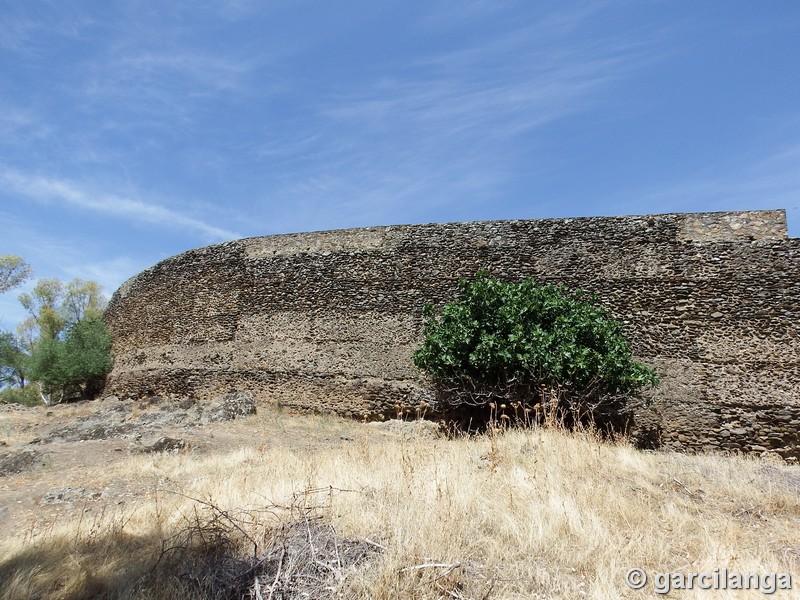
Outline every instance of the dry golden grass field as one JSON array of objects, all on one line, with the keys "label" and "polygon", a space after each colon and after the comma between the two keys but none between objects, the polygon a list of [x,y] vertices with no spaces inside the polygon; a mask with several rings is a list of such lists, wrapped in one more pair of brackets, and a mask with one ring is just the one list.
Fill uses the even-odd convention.
[{"label": "dry golden grass field", "polygon": [[[0,412],[0,439],[8,453],[36,450],[30,465],[0,478],[0,596],[3,600],[111,598],[116,599],[249,598],[476,599],[800,598],[800,468],[773,459],[643,452],[623,443],[605,443],[592,435],[540,429],[452,439],[432,436],[430,428],[378,426],[319,416],[292,416],[262,408],[257,415],[229,422],[161,429],[156,434],[180,436],[187,444],[178,452],[132,454],[131,438],[47,442],[54,428],[87,419],[102,403]],[[666,597],[662,573],[759,574],[761,590],[674,589]],[[794,589],[765,594],[770,573],[788,573]],[[632,589],[625,582],[631,568],[643,568],[649,579],[642,589]]]}]

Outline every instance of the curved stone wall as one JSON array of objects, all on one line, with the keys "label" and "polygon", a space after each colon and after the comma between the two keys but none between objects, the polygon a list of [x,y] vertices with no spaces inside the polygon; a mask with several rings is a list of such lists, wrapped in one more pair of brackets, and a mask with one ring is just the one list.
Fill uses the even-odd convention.
[{"label": "curved stone wall", "polygon": [[127,398],[151,395],[213,397],[232,389],[252,391],[260,401],[296,409],[371,418],[396,414],[396,404],[414,406],[425,387],[410,358],[421,337],[421,308],[426,302],[441,303],[452,297],[458,278],[472,276],[481,267],[509,280],[528,276],[590,290],[625,324],[638,358],[656,367],[664,379],[655,404],[636,418],[643,428],[659,431],[666,446],[678,449],[719,448],[778,452],[788,457],[800,454],[800,240],[787,238],[784,211],[745,212],[489,222],[384,227],[251,238],[193,250],[163,261],[126,282],[112,297],[105,317],[114,339],[115,364],[105,393]]}]

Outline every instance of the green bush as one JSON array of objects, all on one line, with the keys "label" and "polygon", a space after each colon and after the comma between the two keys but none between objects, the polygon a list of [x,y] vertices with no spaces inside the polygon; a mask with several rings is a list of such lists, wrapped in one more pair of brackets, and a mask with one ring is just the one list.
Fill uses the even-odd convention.
[{"label": "green bush", "polygon": [[424,340],[413,356],[414,364],[426,373],[437,386],[439,408],[514,404],[514,415],[539,417],[556,407],[561,418],[588,420],[604,428],[624,426],[633,399],[646,389],[657,385],[658,379],[654,370],[632,359],[630,344],[624,336],[622,323],[613,319],[607,310],[596,304],[596,299],[581,291],[569,291],[562,286],[542,285],[530,278],[516,283],[496,280],[483,270],[473,281],[461,280],[457,299],[445,305],[437,314],[430,305],[425,308]]},{"label": "green bush", "polygon": [[20,404],[26,406],[37,406],[42,405],[42,400],[40,395],[38,386],[35,384],[28,384],[25,388],[13,387],[8,387],[0,390],[0,402]]}]

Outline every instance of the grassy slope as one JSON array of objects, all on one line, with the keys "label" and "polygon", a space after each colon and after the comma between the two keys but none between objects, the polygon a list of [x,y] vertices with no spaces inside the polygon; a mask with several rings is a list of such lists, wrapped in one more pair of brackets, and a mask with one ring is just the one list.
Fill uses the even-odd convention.
[{"label": "grassy slope", "polygon": [[[773,597],[800,597],[800,469],[763,460],[732,457],[642,453],[626,445],[601,443],[590,435],[572,435],[552,430],[507,433],[473,439],[437,440],[364,435],[365,425],[323,418],[282,418],[279,429],[252,434],[269,436],[263,445],[204,455],[187,454],[132,457],[117,467],[116,478],[155,477],[161,482],[137,505],[57,524],[36,536],[0,542],[0,595],[1,599],[82,598],[105,592],[112,598],[176,598],[180,592],[162,584],[153,589],[134,589],[134,583],[151,568],[161,552],[162,540],[209,516],[203,505],[186,497],[208,501],[238,517],[246,535],[263,544],[264,532],[308,509],[330,521],[342,536],[370,540],[386,548],[367,566],[350,573],[344,583],[342,598],[654,598],[652,586],[643,591],[628,590],[623,579],[628,568],[640,567],[650,571],[712,571],[715,567],[744,572],[792,572],[795,591]],[[333,428],[342,441],[327,447],[281,443],[277,435],[296,442],[296,422],[304,428]],[[669,597],[728,598],[764,597],[759,593],[703,592]],[[434,563],[458,566],[408,568]]]}]

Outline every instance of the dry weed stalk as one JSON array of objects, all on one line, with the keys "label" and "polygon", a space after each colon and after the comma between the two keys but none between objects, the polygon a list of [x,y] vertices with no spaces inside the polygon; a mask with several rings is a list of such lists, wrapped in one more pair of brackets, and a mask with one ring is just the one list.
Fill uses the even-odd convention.
[{"label": "dry weed stalk", "polygon": [[[307,593],[316,598],[444,600],[526,598],[640,598],[648,595],[625,588],[625,568],[640,567],[652,572],[728,570],[799,573],[800,468],[750,458],[641,452],[624,443],[609,443],[592,434],[539,427],[530,430],[498,429],[486,436],[459,436],[449,439],[411,439],[380,434],[368,426],[325,418],[272,417],[261,422],[253,447],[206,454],[133,457],[119,467],[119,477],[155,476],[176,491],[110,511],[97,523],[86,517],[60,523],[31,538],[8,539],[0,543],[0,600],[102,597],[115,600],[193,600],[203,597],[285,600]],[[309,428],[321,433],[318,446],[296,440]],[[269,451],[256,449],[266,439]],[[157,570],[152,566],[165,550]]]},{"label": "dry weed stalk", "polygon": [[[343,539],[319,512],[325,507],[310,503],[309,499],[323,493],[330,495],[341,490],[330,487],[309,489],[294,494],[289,505],[271,505],[256,509],[231,511],[223,509],[214,502],[179,494],[192,502],[191,512],[185,516],[186,524],[162,543],[161,553],[150,574],[151,583],[177,578],[187,587],[190,594],[213,600],[236,598],[262,600],[289,600],[299,598],[332,599],[352,568],[362,563],[381,550],[382,546],[368,540]],[[265,529],[265,516],[279,523]]]},{"label": "dry weed stalk", "polygon": [[573,430],[594,430],[612,438],[624,437],[630,424],[630,420],[635,410],[650,403],[651,397],[634,397],[622,394],[601,393],[601,382],[596,381],[586,389],[578,390],[556,384],[548,385],[523,382],[513,378],[508,381],[492,384],[480,383],[468,378],[453,379],[440,379],[431,382],[435,414],[446,417],[450,421],[449,430],[454,433],[475,431],[481,433],[494,427],[505,429],[509,427],[529,428],[534,426],[557,427]]}]

